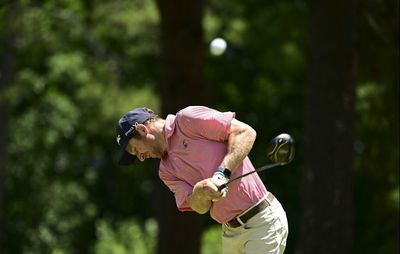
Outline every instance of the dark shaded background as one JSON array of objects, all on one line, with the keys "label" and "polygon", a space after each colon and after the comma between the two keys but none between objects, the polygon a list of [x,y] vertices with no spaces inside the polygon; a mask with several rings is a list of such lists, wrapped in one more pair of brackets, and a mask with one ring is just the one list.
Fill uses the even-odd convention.
[{"label": "dark shaded background", "polygon": [[[105,253],[130,254],[163,253],[219,253],[219,235],[209,215],[200,216],[193,213],[178,213],[172,195],[157,177],[157,162],[148,162],[125,168],[116,166],[117,147],[114,135],[115,123],[123,113],[137,106],[151,107],[163,117],[188,105],[201,104],[223,110],[236,111],[238,119],[247,122],[257,130],[257,140],[250,155],[255,166],[266,164],[265,147],[271,138],[282,132],[290,133],[296,141],[296,158],[290,165],[260,174],[267,187],[278,197],[288,214],[290,231],[286,253],[306,254],[319,253],[361,254],[372,253],[399,253],[399,110],[399,28],[398,1],[255,1],[112,0],[50,0],[42,1],[24,0],[4,1],[0,4],[0,252],[5,254],[24,253]],[[227,51],[222,56],[211,56],[207,45],[214,37],[223,37],[228,43]]]}]

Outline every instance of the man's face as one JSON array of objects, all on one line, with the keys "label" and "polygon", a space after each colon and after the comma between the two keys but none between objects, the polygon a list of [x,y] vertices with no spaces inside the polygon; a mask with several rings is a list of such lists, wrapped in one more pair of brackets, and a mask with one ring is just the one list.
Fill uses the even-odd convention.
[{"label": "man's face", "polygon": [[132,155],[137,157],[140,161],[144,161],[145,159],[152,158],[152,150],[145,138],[141,137],[140,139],[135,138],[131,138],[128,143],[126,149],[126,151],[130,153]]},{"label": "man's face", "polygon": [[142,135],[141,134],[139,138],[131,138],[128,143],[126,149],[126,151],[135,156],[141,161],[144,161],[145,159],[154,158],[160,158],[162,157],[162,153],[160,148],[159,143],[154,137],[152,134],[146,133],[148,134]]}]

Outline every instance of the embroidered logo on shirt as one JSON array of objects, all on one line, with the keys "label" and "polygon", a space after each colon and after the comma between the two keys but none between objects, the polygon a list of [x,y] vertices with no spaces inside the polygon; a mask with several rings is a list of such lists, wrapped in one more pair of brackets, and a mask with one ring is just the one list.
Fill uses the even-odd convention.
[{"label": "embroidered logo on shirt", "polygon": [[188,144],[186,140],[183,140],[182,143],[185,149],[188,147]]}]

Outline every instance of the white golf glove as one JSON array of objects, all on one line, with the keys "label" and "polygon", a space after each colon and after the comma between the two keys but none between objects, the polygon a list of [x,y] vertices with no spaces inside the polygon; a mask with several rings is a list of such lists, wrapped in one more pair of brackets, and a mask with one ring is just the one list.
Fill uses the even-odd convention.
[{"label": "white golf glove", "polygon": [[[212,182],[218,187],[222,185],[227,183],[229,181],[229,177],[226,176],[222,171],[222,169],[218,169],[214,174],[212,178],[211,179]],[[226,196],[228,191],[228,187],[225,187],[225,188],[221,190],[222,195],[221,198],[225,197]],[[215,199],[217,200],[213,200],[213,201],[217,201],[220,199]]]}]

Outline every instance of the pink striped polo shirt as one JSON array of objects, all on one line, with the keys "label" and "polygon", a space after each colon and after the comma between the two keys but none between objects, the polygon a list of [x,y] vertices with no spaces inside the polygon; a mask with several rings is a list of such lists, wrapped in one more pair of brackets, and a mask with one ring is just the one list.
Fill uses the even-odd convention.
[{"label": "pink striped polo shirt", "polygon": [[[191,106],[180,111],[175,115],[168,115],[166,119],[165,130],[165,135],[167,142],[167,155],[162,158],[160,162],[159,173],[160,178],[169,188],[174,194],[177,206],[180,211],[192,211],[185,199],[192,193],[193,186],[198,182],[204,179],[212,177],[215,171],[219,166],[223,158],[227,151],[227,141],[232,120],[236,114],[232,112],[221,112],[202,106]],[[251,206],[256,203],[266,195],[267,191],[257,173],[245,177],[231,184],[226,197],[212,204],[210,211],[211,217],[218,222],[222,224],[227,222]],[[232,173],[231,179],[255,169],[247,156],[237,169]]]}]

